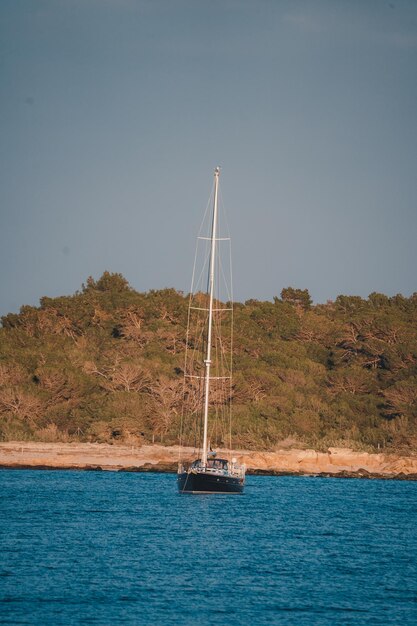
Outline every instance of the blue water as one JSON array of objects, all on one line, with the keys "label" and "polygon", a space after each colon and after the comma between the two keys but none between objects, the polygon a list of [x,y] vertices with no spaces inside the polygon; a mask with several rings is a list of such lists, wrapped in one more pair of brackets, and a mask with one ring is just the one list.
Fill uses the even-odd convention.
[{"label": "blue water", "polygon": [[205,496],[177,495],[175,475],[92,472],[0,470],[0,624],[147,624],[194,625],[213,624],[256,625],[417,624],[417,483],[395,481],[330,479],[301,477],[248,477],[244,496],[209,495]]}]

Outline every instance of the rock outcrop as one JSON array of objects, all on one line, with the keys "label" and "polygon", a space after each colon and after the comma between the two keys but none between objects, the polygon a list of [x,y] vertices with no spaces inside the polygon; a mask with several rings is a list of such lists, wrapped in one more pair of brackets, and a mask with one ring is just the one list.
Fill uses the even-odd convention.
[{"label": "rock outcrop", "polygon": [[[85,443],[64,443],[2,442],[0,446],[0,467],[17,468],[41,468],[107,470],[130,471],[175,471],[179,457],[179,446],[144,445],[140,447],[117,445]],[[359,452],[345,448],[329,448],[327,452],[318,452],[314,450],[287,449],[270,452],[248,451],[232,451],[239,461],[245,463],[249,473],[372,477],[417,479],[417,456],[401,456],[393,454]],[[182,450],[182,461],[188,461],[194,459],[194,451],[191,447]],[[229,454],[226,449],[223,454]]]}]

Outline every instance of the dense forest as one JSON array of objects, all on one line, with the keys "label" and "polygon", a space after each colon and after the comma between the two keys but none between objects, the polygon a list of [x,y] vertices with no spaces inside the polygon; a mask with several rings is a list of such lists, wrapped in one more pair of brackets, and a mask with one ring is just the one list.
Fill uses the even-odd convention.
[{"label": "dense forest", "polygon": [[[360,449],[409,450],[417,444],[417,292],[409,298],[372,293],[367,299],[341,295],[333,302],[313,306],[308,291],[289,287],[271,302],[253,300],[234,304],[233,364],[234,368],[232,444],[237,448],[270,449],[285,442],[322,449],[334,444]],[[188,297],[172,289],[139,293],[132,289],[122,275],[105,272],[99,280],[89,278],[80,291],[71,296],[40,299],[40,307],[22,306],[20,313],[3,316],[0,331],[0,440],[121,442],[135,444],[150,442],[176,443],[178,439],[183,389],[183,373]]]}]

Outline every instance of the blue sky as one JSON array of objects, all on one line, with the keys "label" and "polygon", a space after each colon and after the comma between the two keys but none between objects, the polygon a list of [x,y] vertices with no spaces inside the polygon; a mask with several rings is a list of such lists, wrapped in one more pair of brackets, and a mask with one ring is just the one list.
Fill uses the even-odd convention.
[{"label": "blue sky", "polygon": [[211,187],[214,166],[222,166],[221,187],[233,241],[234,299],[271,299],[287,286],[308,288],[315,302],[325,302],[341,293],[366,296],[373,291],[409,295],[417,290],[417,1],[363,0],[2,0],[0,7],[0,314],[18,310],[22,304],[37,304],[40,297],[75,293],[90,274],[97,279],[104,271],[121,272],[138,291],[171,286],[188,292],[196,235]]}]

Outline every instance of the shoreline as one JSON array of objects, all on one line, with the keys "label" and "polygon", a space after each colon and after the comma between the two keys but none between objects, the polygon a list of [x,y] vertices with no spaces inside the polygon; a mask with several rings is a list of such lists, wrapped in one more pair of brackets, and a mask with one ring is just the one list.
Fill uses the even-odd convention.
[{"label": "shoreline", "polygon": [[[179,455],[179,446],[148,445],[138,446],[86,443],[0,442],[0,469],[32,469],[143,472],[176,472]],[[327,452],[318,452],[314,450],[284,449],[267,452],[240,450],[235,450],[230,453],[247,466],[247,475],[265,475],[318,476],[324,477],[417,480],[417,456],[403,456],[395,454],[357,452],[347,448],[329,448]],[[194,448],[183,448],[182,461],[191,461],[195,457]],[[222,450],[218,455],[229,454],[230,450]]]}]

